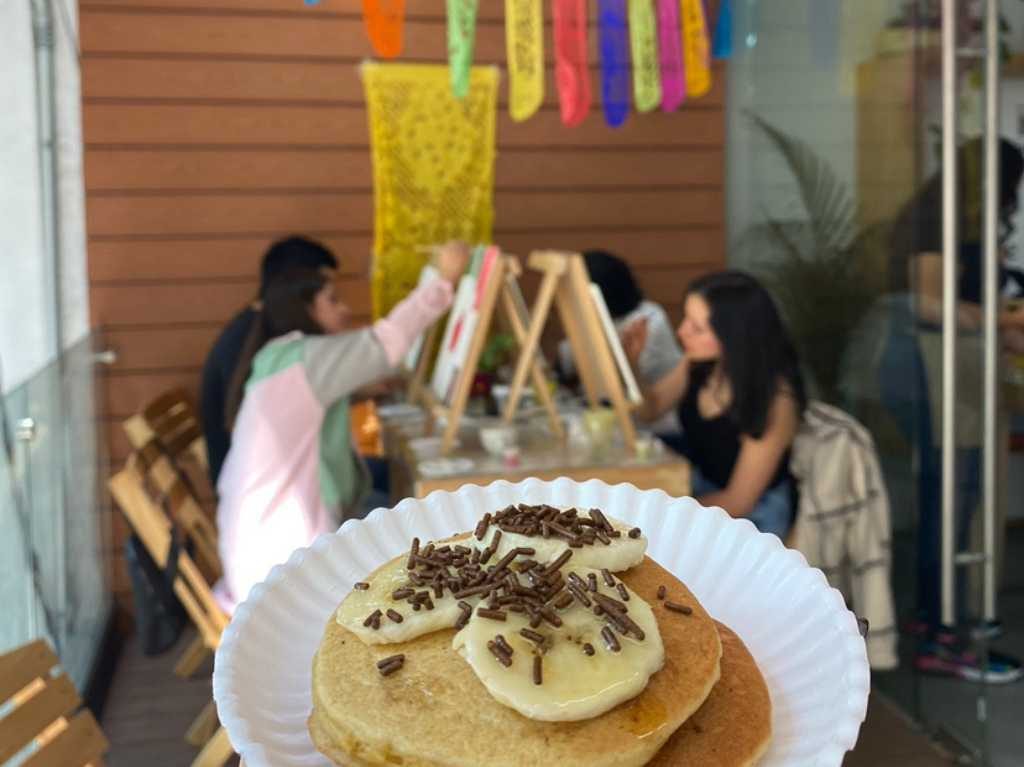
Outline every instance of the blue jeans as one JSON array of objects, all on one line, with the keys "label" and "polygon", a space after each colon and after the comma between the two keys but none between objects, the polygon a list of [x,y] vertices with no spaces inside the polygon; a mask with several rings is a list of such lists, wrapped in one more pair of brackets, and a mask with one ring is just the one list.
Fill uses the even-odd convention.
[{"label": "blue jeans", "polygon": [[[792,525],[794,506],[794,490],[792,480],[787,479],[764,492],[747,518],[762,532],[774,534],[783,540]],[[697,468],[693,466],[691,479],[692,495],[697,497],[716,492],[720,492],[721,488],[706,478]]]},{"label": "blue jeans", "polygon": [[[892,302],[889,332],[879,371],[881,400],[893,416],[905,438],[917,449],[918,460],[917,599],[917,616],[933,630],[940,625],[941,575],[941,485],[942,479],[941,446],[933,433],[926,370],[917,340],[918,325],[909,296],[902,296]],[[955,545],[958,551],[967,550],[973,512],[980,496],[981,450],[968,447],[956,449]],[[958,569],[956,577],[956,601],[961,620],[966,609],[967,585],[963,572]]]}]

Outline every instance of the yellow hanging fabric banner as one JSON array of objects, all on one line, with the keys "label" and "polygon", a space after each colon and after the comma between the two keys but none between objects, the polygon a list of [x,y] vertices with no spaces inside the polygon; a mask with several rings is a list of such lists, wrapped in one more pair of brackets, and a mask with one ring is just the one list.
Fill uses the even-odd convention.
[{"label": "yellow hanging fabric banner", "polygon": [[654,5],[655,0],[629,0],[629,24],[633,70],[634,101],[637,109],[641,113],[651,111],[659,105],[662,97],[658,43],[657,17]]},{"label": "yellow hanging fabric banner", "polygon": [[710,46],[704,9],[703,0],[682,0],[681,8],[687,97],[698,98],[707,94],[711,87]]},{"label": "yellow hanging fabric banner", "polygon": [[505,9],[507,64],[510,80],[509,111],[512,119],[518,122],[526,120],[538,110],[544,98],[544,81],[545,77],[543,35],[544,28],[542,4],[541,0],[506,0]]},{"label": "yellow hanging fabric banner", "polygon": [[415,287],[426,258],[416,247],[458,238],[471,243],[491,242],[493,219],[493,191],[498,70],[494,67],[472,67],[467,95],[459,100],[453,94],[447,65],[365,64],[362,71],[369,120],[374,176],[375,216],[372,291],[374,317],[382,317]]}]

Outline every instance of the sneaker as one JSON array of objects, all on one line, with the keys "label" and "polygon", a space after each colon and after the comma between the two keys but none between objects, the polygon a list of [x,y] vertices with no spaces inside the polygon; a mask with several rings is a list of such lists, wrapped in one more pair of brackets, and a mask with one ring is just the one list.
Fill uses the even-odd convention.
[{"label": "sneaker", "polygon": [[973,639],[978,640],[985,638],[990,639],[996,638],[1002,635],[1004,631],[1004,625],[1002,621],[997,619],[993,621],[981,621],[971,626],[970,633]]},{"label": "sneaker", "polygon": [[1020,661],[1009,656],[993,651],[989,652],[988,667],[983,669],[978,655],[964,648],[962,644],[946,641],[936,641],[923,644],[914,661],[914,667],[920,673],[943,676],[951,676],[970,681],[985,681],[991,684],[1004,684],[1019,680],[1024,674]]}]

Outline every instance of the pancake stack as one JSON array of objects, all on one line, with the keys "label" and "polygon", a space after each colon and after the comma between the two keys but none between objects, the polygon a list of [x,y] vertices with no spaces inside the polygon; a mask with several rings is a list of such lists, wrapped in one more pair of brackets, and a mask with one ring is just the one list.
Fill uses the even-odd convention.
[{"label": "pancake stack", "polygon": [[767,747],[771,734],[771,703],[764,680],[739,637],[712,619],[685,585],[646,555],[643,534],[599,513],[521,505],[486,515],[475,532],[424,545],[414,540],[410,552],[367,574],[329,620],[313,664],[313,709],[308,725],[315,746],[337,765],[423,767],[553,765],[603,767],[706,765],[729,767],[754,764]]}]

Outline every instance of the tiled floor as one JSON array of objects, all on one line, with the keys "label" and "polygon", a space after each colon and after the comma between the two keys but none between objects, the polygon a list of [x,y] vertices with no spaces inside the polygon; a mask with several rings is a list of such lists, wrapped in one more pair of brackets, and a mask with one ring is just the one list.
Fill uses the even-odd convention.
[{"label": "tiled floor", "polygon": [[[187,634],[172,651],[155,658],[144,657],[133,639],[127,642],[112,685],[102,724],[113,746],[106,763],[112,767],[179,767],[190,764],[197,751],[183,741],[183,736],[192,720],[210,698],[211,662],[192,680],[181,680],[172,674],[173,664],[191,636]],[[884,698],[874,696],[857,747],[846,760],[847,767],[942,767],[950,763]]]},{"label": "tiled floor", "polygon": [[[980,692],[979,685],[949,678],[917,677],[909,671],[916,643],[904,635],[900,647],[903,663],[900,669],[876,678],[876,686],[909,711],[919,705],[921,718],[940,728],[952,722],[959,735],[975,747],[982,742],[980,727],[975,720]],[[1024,760],[1024,680],[1010,684],[989,686],[987,692],[987,708],[989,719],[989,740],[992,767],[1020,767]],[[1008,530],[1005,558],[1006,571],[998,600],[999,614],[1004,624],[1003,634],[991,642],[991,649],[1019,658],[1024,657],[1024,527],[1013,527]],[[895,535],[894,540],[895,583],[905,585],[895,589],[900,614],[909,615],[913,608],[913,540],[905,535]]]}]

